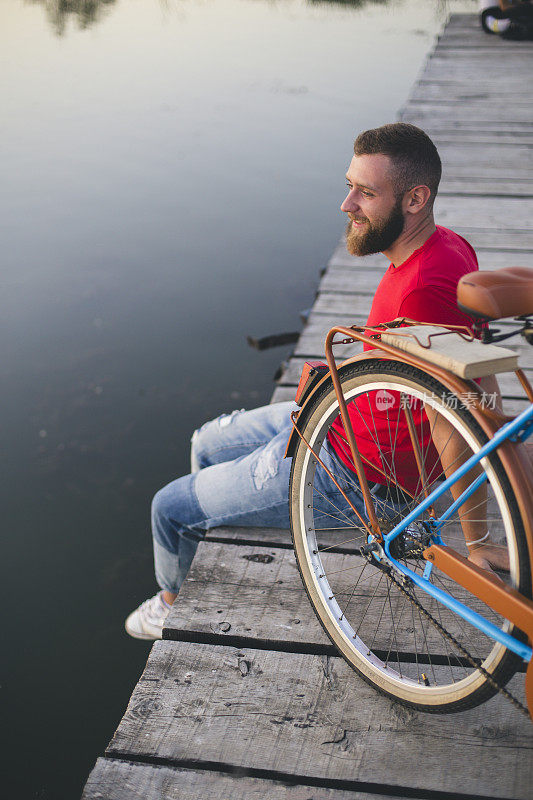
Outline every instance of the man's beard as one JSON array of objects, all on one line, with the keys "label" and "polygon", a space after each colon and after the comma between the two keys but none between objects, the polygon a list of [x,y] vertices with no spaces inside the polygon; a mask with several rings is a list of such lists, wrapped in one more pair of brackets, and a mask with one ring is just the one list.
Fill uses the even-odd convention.
[{"label": "man's beard", "polygon": [[404,218],[402,212],[402,198],[399,197],[387,218],[376,224],[367,222],[364,231],[359,232],[350,220],[347,226],[346,235],[348,252],[355,256],[362,256],[385,251],[398,239],[404,228]]}]

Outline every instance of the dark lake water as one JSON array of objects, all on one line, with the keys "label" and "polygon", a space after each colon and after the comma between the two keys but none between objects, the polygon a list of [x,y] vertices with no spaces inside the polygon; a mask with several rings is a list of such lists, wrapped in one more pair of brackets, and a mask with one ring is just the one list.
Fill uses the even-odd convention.
[{"label": "dark lake water", "polygon": [[145,663],[150,646],[126,637],[123,617],[156,589],[152,574],[149,504],[154,491],[187,470],[191,430],[220,412],[269,402],[274,371],[289,350],[252,351],[244,338],[300,328],[299,312],[312,304],[318,277],[343,228],[344,175],[356,132],[394,119],[448,10],[476,10],[473,2],[311,2],[304,0],[48,0],[0,0],[1,261],[0,362],[2,389],[2,685],[4,734],[2,784],[10,798],[75,799],[97,756],[104,751]]}]

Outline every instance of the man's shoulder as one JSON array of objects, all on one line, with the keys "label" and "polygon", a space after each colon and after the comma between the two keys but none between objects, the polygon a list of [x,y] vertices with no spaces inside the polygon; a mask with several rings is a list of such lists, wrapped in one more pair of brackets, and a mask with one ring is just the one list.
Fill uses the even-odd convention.
[{"label": "man's shoulder", "polygon": [[420,280],[422,284],[432,283],[438,285],[443,281],[446,283],[451,280],[456,282],[462,275],[478,269],[477,257],[473,248],[466,239],[454,231],[438,225],[432,246],[423,255],[420,265]]},{"label": "man's shoulder", "polygon": [[477,268],[477,259],[475,251],[471,244],[462,236],[454,231],[443,226],[437,225],[436,230],[438,235],[436,245],[433,249],[437,254],[440,252],[449,256],[455,256],[459,258],[465,258],[473,261]]}]

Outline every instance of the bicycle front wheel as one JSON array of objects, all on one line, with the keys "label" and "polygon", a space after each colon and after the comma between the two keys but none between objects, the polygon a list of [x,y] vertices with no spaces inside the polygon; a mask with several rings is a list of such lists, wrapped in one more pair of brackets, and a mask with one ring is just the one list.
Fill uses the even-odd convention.
[{"label": "bicycle front wheel", "polygon": [[[415,587],[410,588],[411,599],[402,592],[378,559],[366,560],[359,550],[368,540],[368,533],[357,513],[365,515],[362,497],[351,461],[333,386],[325,386],[303,413],[301,430],[308,445],[299,438],[293,457],[290,485],[291,528],[297,563],[311,603],[327,634],[351,667],[380,691],[400,701],[428,711],[457,711],[482,703],[497,691],[478,666],[482,667],[500,686],[508,681],[521,659]],[[376,359],[352,364],[342,372],[342,385],[382,529],[390,530],[451,472],[486,442],[486,436],[466,407],[434,378],[404,363]],[[445,543],[467,557],[465,533],[489,531],[491,539],[509,556],[510,573],[502,578],[526,596],[532,596],[527,546],[515,495],[496,452],[481,461],[487,482],[443,524],[440,533]],[[421,575],[428,564],[421,555],[430,535],[429,517],[438,516],[455,501],[449,490],[427,511],[421,514],[393,543],[395,559]],[[430,579],[438,586],[509,633],[513,626],[434,567]],[[473,666],[456,641],[475,659]]]}]

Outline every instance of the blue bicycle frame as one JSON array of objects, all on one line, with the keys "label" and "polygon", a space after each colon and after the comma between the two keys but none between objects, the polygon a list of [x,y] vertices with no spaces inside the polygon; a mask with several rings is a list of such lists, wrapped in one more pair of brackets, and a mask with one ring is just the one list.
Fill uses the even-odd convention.
[{"label": "blue bicycle frame", "polygon": [[[495,640],[499,642],[529,663],[533,654],[532,648],[507,633],[429,581],[433,565],[428,561],[422,576],[417,574],[391,556],[390,547],[392,541],[413,522],[445,492],[471,469],[506,440],[517,441],[525,441],[533,432],[533,404],[532,404],[513,420],[502,426],[490,441],[483,446],[433,491],[426,498],[383,538],[383,547],[387,557],[399,572],[406,576],[417,586],[458,615]],[[438,532],[444,523],[466,499],[472,495],[485,481],[487,477],[484,471],[449,507],[439,518],[431,521],[434,531],[433,544],[446,545]]]}]

